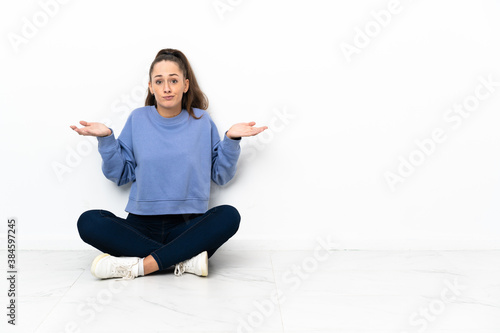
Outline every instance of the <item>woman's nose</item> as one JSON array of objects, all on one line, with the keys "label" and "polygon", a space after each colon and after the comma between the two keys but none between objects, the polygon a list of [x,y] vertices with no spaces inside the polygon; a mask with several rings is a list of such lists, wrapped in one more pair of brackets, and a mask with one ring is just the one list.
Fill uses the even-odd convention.
[{"label": "woman's nose", "polygon": [[164,88],[164,92],[167,93],[171,91],[170,88],[169,84],[167,83],[165,83]]}]

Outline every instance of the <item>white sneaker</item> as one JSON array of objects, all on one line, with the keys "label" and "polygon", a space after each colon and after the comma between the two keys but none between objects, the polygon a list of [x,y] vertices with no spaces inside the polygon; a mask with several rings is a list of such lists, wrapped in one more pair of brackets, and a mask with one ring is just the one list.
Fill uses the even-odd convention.
[{"label": "white sneaker", "polygon": [[95,258],[92,264],[91,269],[91,273],[96,277],[102,279],[112,278],[133,279],[138,276],[138,264],[140,258],[136,257],[115,257],[108,254],[101,254]]},{"label": "white sneaker", "polygon": [[205,251],[190,259],[175,265],[174,275],[181,276],[185,272],[194,274],[200,276],[208,276],[208,255],[206,251]]}]

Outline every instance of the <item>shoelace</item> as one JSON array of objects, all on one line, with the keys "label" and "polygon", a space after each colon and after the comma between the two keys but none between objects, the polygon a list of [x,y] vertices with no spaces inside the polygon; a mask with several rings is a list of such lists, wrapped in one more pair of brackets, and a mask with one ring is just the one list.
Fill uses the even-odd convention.
[{"label": "shoelace", "polygon": [[119,274],[119,275],[123,275],[122,278],[122,279],[127,280],[131,280],[135,278],[133,275],[132,270],[132,266],[136,264],[131,264],[129,265],[118,265],[114,267],[114,270],[112,270],[112,275]]},{"label": "shoelace", "polygon": [[174,272],[175,277],[176,276],[181,276],[186,270],[186,268],[184,262],[180,262],[182,263],[176,264]]}]

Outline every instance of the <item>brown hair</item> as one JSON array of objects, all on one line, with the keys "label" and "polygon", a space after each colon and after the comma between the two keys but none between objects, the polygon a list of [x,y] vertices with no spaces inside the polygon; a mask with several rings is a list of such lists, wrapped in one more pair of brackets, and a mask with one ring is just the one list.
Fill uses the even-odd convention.
[{"label": "brown hair", "polygon": [[[162,61],[170,61],[175,62],[183,73],[185,79],[189,79],[189,88],[187,92],[183,94],[181,105],[182,109],[186,109],[190,116],[198,120],[193,111],[193,108],[198,108],[204,110],[208,109],[208,99],[204,93],[200,89],[193,71],[187,58],[181,51],[174,49],[164,49],[159,51],[150,67],[149,74],[149,80],[151,83],[151,77],[155,64]],[[148,88],[148,94],[145,101],[145,106],[153,105],[157,108],[157,103],[155,97]]]}]

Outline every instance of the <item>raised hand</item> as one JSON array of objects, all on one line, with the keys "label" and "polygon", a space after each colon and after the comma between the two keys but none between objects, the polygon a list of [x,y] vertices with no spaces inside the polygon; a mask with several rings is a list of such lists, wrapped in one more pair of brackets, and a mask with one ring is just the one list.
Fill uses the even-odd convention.
[{"label": "raised hand", "polygon": [[257,123],[253,122],[248,122],[250,123],[238,123],[234,125],[227,131],[226,135],[231,139],[237,139],[243,137],[255,136],[256,135],[269,128],[267,126],[259,127],[255,127],[253,126]]},{"label": "raised hand", "polygon": [[105,125],[101,123],[93,122],[80,121],[80,124],[84,126],[83,128],[79,128],[73,125],[69,126],[71,128],[80,135],[86,136],[90,136],[103,137],[111,135],[112,131]]}]

